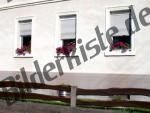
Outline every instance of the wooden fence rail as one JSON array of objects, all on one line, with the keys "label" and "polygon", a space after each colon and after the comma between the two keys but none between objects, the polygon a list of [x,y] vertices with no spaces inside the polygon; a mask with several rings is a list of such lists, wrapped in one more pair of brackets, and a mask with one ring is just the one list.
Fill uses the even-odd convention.
[{"label": "wooden fence rail", "polygon": [[30,83],[16,82],[10,81],[6,81],[4,82],[0,82],[0,86],[1,88],[6,87],[10,87],[25,88],[29,88],[33,89],[31,88],[40,89],[44,89],[59,90],[63,90],[69,92],[71,91],[71,86],[65,85],[49,85],[38,83]]},{"label": "wooden fence rail", "polygon": [[15,92],[1,91],[0,93],[0,97],[6,97],[24,99],[33,99],[52,100],[58,100],[64,102],[69,103],[71,107],[76,107],[76,105],[91,105],[107,107],[136,107],[149,108],[150,110],[150,102],[148,101],[141,101],[123,100],[96,100],[88,101],[84,99],[78,99],[77,96],[81,95],[85,96],[85,95],[89,96],[90,95],[100,96],[104,96],[123,95],[135,95],[146,96],[150,97],[150,89],[132,88],[119,88],[101,89],[84,89],[78,88],[74,86],[62,85],[49,85],[37,83],[27,83],[17,82],[7,81],[4,81],[0,82],[0,88],[5,88],[7,87],[11,88],[15,87],[20,89],[24,88],[31,89],[46,89],[62,91],[66,91],[70,93],[70,97],[64,97],[40,94],[29,92],[24,93],[20,92]]},{"label": "wooden fence rail", "polygon": [[137,95],[150,96],[150,89],[146,89],[134,88],[116,88],[102,89],[89,89],[91,90],[87,89],[82,89],[78,88],[77,96],[78,95],[98,95],[105,96],[120,95]]}]

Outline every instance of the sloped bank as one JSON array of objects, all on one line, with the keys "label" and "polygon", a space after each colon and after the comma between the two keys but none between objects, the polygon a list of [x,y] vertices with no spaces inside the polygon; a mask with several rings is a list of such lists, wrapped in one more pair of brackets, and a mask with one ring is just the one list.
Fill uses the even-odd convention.
[{"label": "sloped bank", "polygon": [[82,108],[71,108],[67,106],[56,105],[42,104],[38,103],[26,102],[17,102],[11,105],[12,106],[7,106],[6,102],[2,100],[0,100],[0,113],[116,113],[115,111],[107,110],[92,109]]}]

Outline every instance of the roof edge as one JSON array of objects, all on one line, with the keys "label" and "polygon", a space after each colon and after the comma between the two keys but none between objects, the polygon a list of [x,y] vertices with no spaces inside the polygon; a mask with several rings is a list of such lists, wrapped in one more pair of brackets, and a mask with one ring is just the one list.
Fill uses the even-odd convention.
[{"label": "roof edge", "polygon": [[71,1],[69,0],[41,0],[41,1],[26,3],[18,4],[14,5],[10,4],[12,5],[4,6],[0,7],[0,11],[12,9],[24,7],[31,6],[39,5],[44,4],[54,3],[58,2]]}]

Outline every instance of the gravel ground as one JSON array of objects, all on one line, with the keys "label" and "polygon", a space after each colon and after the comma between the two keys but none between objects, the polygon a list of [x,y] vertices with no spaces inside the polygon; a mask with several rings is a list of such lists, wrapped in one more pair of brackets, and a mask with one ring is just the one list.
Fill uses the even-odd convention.
[{"label": "gravel ground", "polygon": [[78,108],[72,108],[65,106],[54,105],[42,104],[38,103],[24,102],[16,102],[10,106],[7,105],[5,101],[0,101],[0,113],[117,113],[113,111],[113,112],[110,110],[104,110],[94,109]]}]

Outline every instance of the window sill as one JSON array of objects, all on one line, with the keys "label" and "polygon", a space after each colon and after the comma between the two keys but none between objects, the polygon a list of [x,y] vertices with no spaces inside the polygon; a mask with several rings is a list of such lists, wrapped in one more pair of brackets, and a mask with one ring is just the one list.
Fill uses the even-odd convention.
[{"label": "window sill", "polygon": [[135,56],[135,51],[131,50],[133,51],[126,50],[128,51],[122,53],[121,50],[116,50],[112,51],[106,50],[104,54],[106,57],[113,56]]},{"label": "window sill", "polygon": [[31,55],[16,55],[12,58],[33,58],[33,56]]},{"label": "window sill", "polygon": [[63,55],[57,56],[57,55],[53,57],[57,58],[61,58],[72,57],[80,57],[78,55],[74,56],[67,56]]}]

